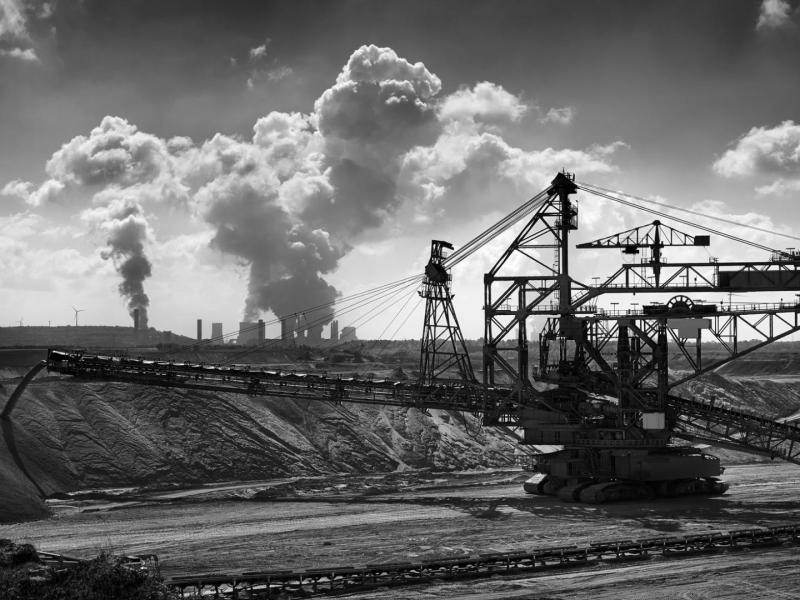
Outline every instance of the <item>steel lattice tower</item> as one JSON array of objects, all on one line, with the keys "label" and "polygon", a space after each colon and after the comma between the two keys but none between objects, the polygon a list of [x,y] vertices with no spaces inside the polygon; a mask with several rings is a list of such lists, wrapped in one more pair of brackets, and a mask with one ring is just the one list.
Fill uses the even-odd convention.
[{"label": "steel lattice tower", "polygon": [[453,295],[450,289],[451,275],[444,263],[447,256],[446,251],[454,248],[448,242],[432,239],[430,260],[425,269],[425,274],[419,295],[426,300],[426,306],[420,356],[420,383],[428,385],[438,382],[447,381],[476,382],[475,376],[452,302]]}]

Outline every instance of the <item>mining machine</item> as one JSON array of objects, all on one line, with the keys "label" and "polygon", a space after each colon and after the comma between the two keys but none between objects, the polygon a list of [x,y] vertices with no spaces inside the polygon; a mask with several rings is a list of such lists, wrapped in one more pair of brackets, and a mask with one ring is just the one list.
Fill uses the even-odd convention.
[{"label": "mining machine", "polygon": [[[511,429],[526,446],[560,448],[536,455],[535,474],[524,486],[529,493],[555,495],[566,501],[601,502],[652,497],[724,493],[720,460],[691,444],[709,443],[800,463],[800,426],[678,395],[677,386],[800,330],[797,302],[718,304],[691,299],[692,294],[741,294],[800,290],[800,255],[750,243],[772,254],[764,261],[667,262],[661,251],[666,247],[707,248],[713,235],[734,240],[734,236],[660,211],[643,197],[638,204],[598,186],[578,182],[568,173],[558,173],[548,187],[454,252],[450,243],[435,239],[418,293],[427,303],[420,352],[420,375],[417,381],[395,381],[270,370],[249,365],[213,365],[90,354],[55,349],[23,379],[0,413],[0,423],[7,424],[24,388],[41,369],[91,381],[111,380],[138,384],[297,399],[375,404],[461,411],[481,415],[484,425]],[[578,204],[571,197],[579,191],[626,204],[702,231],[697,234],[685,233],[658,221],[576,246],[578,251],[618,250],[635,261],[626,262],[602,282],[598,276],[592,286],[572,277],[570,237],[578,228]],[[453,306],[451,269],[472,253],[524,221],[519,233],[484,278],[484,340],[481,379],[475,375]],[[670,297],[621,312],[600,307],[596,300],[606,294]],[[538,343],[531,357],[529,338],[538,327]],[[703,340],[714,343],[714,353],[703,352]],[[739,342],[744,334],[751,338],[746,345]]]},{"label": "mining machine", "polygon": [[[675,387],[798,330],[798,303],[722,305],[691,300],[687,294],[768,292],[800,290],[800,263],[792,253],[774,252],[768,261],[756,262],[665,262],[662,252],[663,247],[708,247],[711,235],[683,233],[658,221],[577,246],[581,250],[617,249],[639,260],[626,263],[604,281],[589,285],[571,277],[569,237],[578,227],[578,206],[570,197],[580,189],[615,201],[618,197],[592,185],[579,186],[571,175],[560,173],[554,178],[546,200],[485,277],[485,338],[483,382],[487,389],[506,388],[511,412],[487,415],[489,424],[503,423],[518,426],[527,444],[558,445],[564,449],[537,456],[537,475],[524,486],[529,493],[557,495],[567,501],[603,502],[611,500],[699,494],[722,494],[728,486],[717,478],[724,471],[717,457],[673,440],[706,441],[793,460],[798,428],[774,423],[757,425],[755,415],[745,425],[739,412],[719,410],[676,394]],[[673,295],[667,303],[655,302],[625,311],[599,309],[597,298],[605,294]],[[543,323],[538,335],[538,359],[533,369],[529,358],[528,325],[537,319]],[[520,255],[535,271],[535,275],[505,274],[513,256]],[[722,351],[709,359],[703,356],[701,335],[716,343]],[[746,331],[760,340],[740,346],[739,335]],[[544,261],[547,251],[554,252],[552,263]]]}]

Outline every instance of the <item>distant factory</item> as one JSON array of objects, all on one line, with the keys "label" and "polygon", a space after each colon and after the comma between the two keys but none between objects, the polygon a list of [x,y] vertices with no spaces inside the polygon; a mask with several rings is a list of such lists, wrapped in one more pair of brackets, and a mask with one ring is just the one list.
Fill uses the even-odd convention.
[{"label": "distant factory", "polygon": [[256,322],[240,322],[237,340],[237,345],[247,345],[249,346],[263,344],[266,340],[266,326],[264,320],[259,320]]},{"label": "distant factory", "polygon": [[[280,319],[280,338],[266,338],[266,324],[264,320],[239,322],[238,336],[234,339],[237,345],[250,346],[281,342],[298,345],[321,346],[327,343],[339,341],[346,342],[356,340],[356,328],[351,326],[342,327],[340,335],[339,322],[335,319],[330,324],[329,338],[323,337],[323,324],[309,322],[304,313],[297,315],[291,315]],[[225,344],[227,335],[223,333],[223,323],[217,322],[212,322],[210,339],[204,339],[203,334],[203,319],[197,319],[196,341],[214,344]],[[235,343],[232,338],[227,343]]]}]

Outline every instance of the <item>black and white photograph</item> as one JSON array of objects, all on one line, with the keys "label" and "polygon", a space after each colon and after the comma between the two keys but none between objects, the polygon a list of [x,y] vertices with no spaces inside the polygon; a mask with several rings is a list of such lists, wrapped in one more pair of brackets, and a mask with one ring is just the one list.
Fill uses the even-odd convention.
[{"label": "black and white photograph", "polygon": [[800,0],[0,0],[0,600],[283,600],[320,597],[359,600],[720,600],[800,597]]}]

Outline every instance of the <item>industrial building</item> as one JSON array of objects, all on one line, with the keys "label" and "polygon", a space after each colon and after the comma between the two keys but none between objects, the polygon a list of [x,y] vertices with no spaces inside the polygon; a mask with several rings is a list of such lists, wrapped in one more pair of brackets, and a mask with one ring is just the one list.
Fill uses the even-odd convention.
[{"label": "industrial building", "polygon": [[239,322],[239,332],[237,340],[237,345],[255,345],[259,343],[259,326],[258,322]]},{"label": "industrial building", "polygon": [[338,320],[332,320],[330,328],[330,341],[338,341],[339,335],[339,324]]},{"label": "industrial building", "polygon": [[281,340],[286,341],[294,341],[294,331],[295,327],[296,319],[294,315],[290,316],[281,318]]}]

